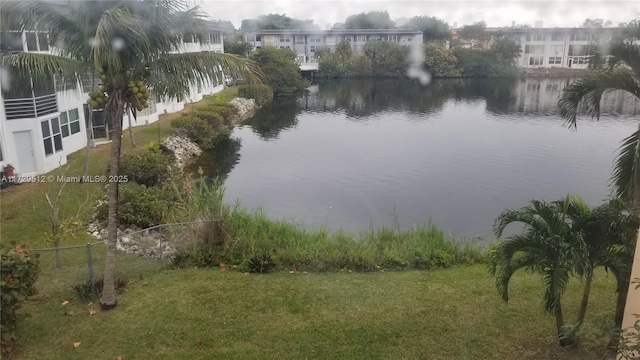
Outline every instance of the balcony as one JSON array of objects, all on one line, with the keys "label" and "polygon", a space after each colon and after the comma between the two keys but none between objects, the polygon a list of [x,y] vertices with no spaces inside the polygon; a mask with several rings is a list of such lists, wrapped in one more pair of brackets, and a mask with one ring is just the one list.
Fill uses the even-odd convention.
[{"label": "balcony", "polygon": [[58,112],[58,107],[56,95],[55,93],[32,98],[4,99],[5,113],[7,120],[11,120],[29,118],[34,118]]}]

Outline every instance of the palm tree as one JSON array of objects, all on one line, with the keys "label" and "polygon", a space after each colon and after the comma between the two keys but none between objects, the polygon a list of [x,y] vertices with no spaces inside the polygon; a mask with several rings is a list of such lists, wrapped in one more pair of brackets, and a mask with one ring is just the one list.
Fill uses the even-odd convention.
[{"label": "palm tree", "polygon": [[[610,55],[606,61],[595,59],[596,69],[587,76],[572,83],[564,89],[558,103],[558,112],[569,128],[576,129],[579,107],[584,106],[588,114],[593,118],[599,119],[600,111],[600,104],[603,94],[610,91],[622,90],[640,99],[640,46],[638,42],[640,38],[640,21],[636,20],[628,24],[624,36],[611,42],[608,47]],[[621,199],[632,203],[632,208],[637,212],[640,204],[640,123],[639,128],[623,141],[616,159],[610,184],[614,195]],[[622,314],[627,295],[620,294],[628,287],[629,279],[627,273],[620,273],[618,280],[618,299],[616,309],[616,326],[620,326],[622,322]],[[633,262],[632,254],[625,265],[630,266]],[[622,285],[623,278],[627,276],[626,285]],[[627,245],[632,249],[634,244]]]},{"label": "palm tree", "polygon": [[564,347],[574,343],[573,336],[563,336],[565,323],[561,302],[561,298],[567,285],[570,276],[575,273],[580,273],[584,271],[586,251],[581,234],[573,231],[568,221],[567,210],[570,202],[567,198],[564,208],[560,212],[555,205],[542,201],[532,200],[528,206],[514,210],[507,210],[500,214],[494,225],[494,231],[497,237],[501,237],[508,224],[517,223],[524,225],[523,231],[508,237],[498,244],[490,253],[490,273],[496,277],[496,285],[499,293],[504,301],[508,302],[508,288],[511,277],[519,269],[527,269],[542,275],[545,287],[543,300],[545,311],[555,315],[557,331],[560,343]]},{"label": "palm tree", "polygon": [[[613,274],[617,282],[616,292],[617,293],[615,323],[617,327],[621,327],[630,276],[630,267],[633,257],[635,234],[640,223],[638,215],[631,211],[628,203],[620,199],[613,199],[595,208],[591,208],[584,200],[576,196],[571,196],[565,210],[573,232],[582,234],[586,250],[586,262],[582,273],[578,274],[586,279],[583,294],[576,321],[577,326],[582,326],[585,317],[595,268],[604,267],[606,271]],[[566,200],[552,202],[558,211],[564,211]]]},{"label": "palm tree", "polygon": [[[196,53],[178,53],[183,37],[190,36],[202,42],[205,25],[202,14],[198,8],[188,8],[182,0],[141,0],[127,2],[105,1],[93,1],[89,3],[78,1],[34,1],[4,2],[0,12],[4,29],[10,26],[17,30],[34,29],[47,33],[53,49],[53,54],[16,52],[2,53],[0,65],[11,68],[15,72],[31,77],[34,82],[54,76],[80,80],[82,76],[94,70],[98,72],[102,81],[100,93],[104,103],[103,107],[113,124],[110,160],[110,178],[118,179],[119,170],[123,114],[129,110],[135,115],[144,108],[146,96],[138,95],[143,87],[149,89],[157,99],[182,99],[194,85],[213,82],[221,68],[235,77],[240,75],[252,82],[260,82],[259,68],[251,61],[237,56],[210,52]],[[116,306],[117,300],[113,285],[115,269],[115,256],[118,221],[118,182],[110,182],[108,192],[109,204],[107,250],[101,306],[106,309]]]}]

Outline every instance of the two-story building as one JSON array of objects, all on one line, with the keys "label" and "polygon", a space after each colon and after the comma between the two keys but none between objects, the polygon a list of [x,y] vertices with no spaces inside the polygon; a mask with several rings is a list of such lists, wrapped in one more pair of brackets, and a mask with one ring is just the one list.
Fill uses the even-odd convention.
[{"label": "two-story building", "polygon": [[[68,155],[85,147],[88,140],[93,145],[109,141],[110,125],[103,115],[102,110],[93,110],[92,115],[92,127],[88,129],[89,110],[86,101],[89,92],[95,91],[100,82],[90,76],[81,76],[83,81],[57,79],[44,80],[13,78],[5,68],[2,73],[2,90],[0,94],[0,163],[4,165],[11,164],[15,169],[15,175],[30,175],[47,173],[62,165],[66,164]],[[159,114],[175,112],[184,108],[185,103],[200,101],[204,95],[215,93],[223,89],[224,75],[220,67],[220,76],[212,83],[193,87],[184,101],[149,102],[149,107],[138,113],[137,120],[132,119],[131,114],[125,114],[123,126],[125,130],[129,125],[130,116],[132,126],[148,125],[158,120]],[[51,46],[46,32],[26,31],[6,31],[1,33],[0,46],[3,51],[17,51],[47,53],[55,52]],[[202,43],[191,37],[184,38],[176,52],[223,52],[223,32],[227,30],[212,22],[207,35]]]},{"label": "two-story building", "polygon": [[516,61],[517,67],[528,68],[564,68],[587,69],[589,56],[585,52],[588,45],[594,43],[605,44],[613,38],[622,35],[623,28],[500,28],[487,30],[491,35],[490,45],[497,38],[507,38],[513,40],[521,46],[522,51],[521,55]]},{"label": "two-story building", "polygon": [[315,57],[316,50],[320,48],[327,48],[333,50],[342,41],[349,42],[354,52],[361,52],[367,42],[375,40],[394,42],[403,45],[422,44],[423,38],[422,32],[413,30],[401,29],[342,29],[320,30],[302,30],[289,29],[285,30],[263,30],[245,34],[245,41],[251,44],[254,49],[270,46],[293,49],[296,53],[298,61],[302,70],[318,69]]}]

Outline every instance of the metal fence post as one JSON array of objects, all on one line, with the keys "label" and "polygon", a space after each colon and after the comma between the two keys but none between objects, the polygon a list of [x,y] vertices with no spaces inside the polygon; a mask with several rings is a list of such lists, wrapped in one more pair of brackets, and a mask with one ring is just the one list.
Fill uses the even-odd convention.
[{"label": "metal fence post", "polygon": [[88,265],[89,271],[89,277],[91,288],[91,294],[96,294],[95,283],[95,279],[93,270],[92,251],[92,247],[91,243],[87,243],[86,245],[87,249]]},{"label": "metal fence post", "polygon": [[160,249],[159,250],[159,256],[160,262],[162,265],[163,261],[163,251],[162,240],[165,234],[164,226],[160,228],[159,245]]}]

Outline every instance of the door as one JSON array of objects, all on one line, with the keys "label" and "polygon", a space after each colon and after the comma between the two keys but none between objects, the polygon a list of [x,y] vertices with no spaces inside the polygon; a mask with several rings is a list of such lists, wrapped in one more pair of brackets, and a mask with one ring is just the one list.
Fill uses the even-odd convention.
[{"label": "door", "polygon": [[20,174],[31,173],[36,172],[36,164],[34,154],[32,138],[32,131],[20,131],[18,132],[14,132],[14,139],[16,147],[18,163],[16,167]]}]

